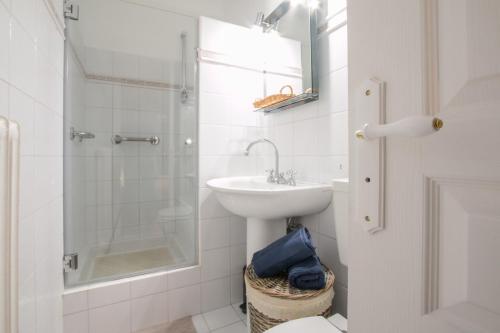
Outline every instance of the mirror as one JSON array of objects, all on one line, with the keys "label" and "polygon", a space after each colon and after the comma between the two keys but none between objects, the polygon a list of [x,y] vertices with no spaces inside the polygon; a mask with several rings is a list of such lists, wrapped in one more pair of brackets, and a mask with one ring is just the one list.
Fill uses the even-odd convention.
[{"label": "mirror", "polygon": [[275,112],[314,101],[319,99],[317,61],[317,37],[316,39],[318,10],[314,1],[285,0],[266,16],[264,13],[258,13],[254,29],[262,30],[262,34],[265,52],[264,89],[264,97],[254,101],[255,111],[270,112]]}]

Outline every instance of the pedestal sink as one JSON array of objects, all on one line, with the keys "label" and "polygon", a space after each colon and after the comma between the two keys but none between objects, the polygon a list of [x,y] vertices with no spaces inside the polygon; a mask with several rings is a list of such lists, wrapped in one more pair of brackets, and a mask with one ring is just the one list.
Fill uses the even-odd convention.
[{"label": "pedestal sink", "polygon": [[226,209],[235,214],[247,218],[247,265],[251,262],[253,253],[263,248],[286,233],[286,218],[291,217],[308,215],[320,212],[329,206],[332,196],[332,189],[330,185],[301,182],[297,182],[296,186],[285,185],[267,182],[265,177],[229,177],[209,180],[207,184],[215,193],[218,200]]}]

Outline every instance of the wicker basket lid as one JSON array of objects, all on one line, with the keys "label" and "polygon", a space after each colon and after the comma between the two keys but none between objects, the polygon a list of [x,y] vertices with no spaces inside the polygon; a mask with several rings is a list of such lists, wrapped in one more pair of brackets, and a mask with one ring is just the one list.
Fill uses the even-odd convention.
[{"label": "wicker basket lid", "polygon": [[253,268],[253,264],[247,267],[245,278],[247,284],[247,288],[250,287],[269,296],[286,299],[305,299],[314,298],[330,290],[333,286],[335,278],[333,272],[323,265],[325,272],[326,283],[325,288],[318,290],[304,290],[298,289],[290,285],[286,274],[267,278],[259,278],[256,274]]}]

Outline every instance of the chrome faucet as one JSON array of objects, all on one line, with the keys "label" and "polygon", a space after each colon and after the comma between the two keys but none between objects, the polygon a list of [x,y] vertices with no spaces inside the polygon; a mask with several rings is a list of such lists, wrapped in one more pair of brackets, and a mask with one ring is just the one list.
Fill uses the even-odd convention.
[{"label": "chrome faucet", "polygon": [[274,148],[275,154],[275,169],[273,170],[268,170],[269,174],[267,181],[271,183],[284,184],[288,183],[284,177],[284,174],[279,172],[279,154],[278,150],[276,146],[273,142],[268,139],[260,139],[255,141],[254,141],[249,144],[244,152],[245,155],[248,156],[250,152],[250,150],[255,144],[262,143],[266,143],[270,144]]}]

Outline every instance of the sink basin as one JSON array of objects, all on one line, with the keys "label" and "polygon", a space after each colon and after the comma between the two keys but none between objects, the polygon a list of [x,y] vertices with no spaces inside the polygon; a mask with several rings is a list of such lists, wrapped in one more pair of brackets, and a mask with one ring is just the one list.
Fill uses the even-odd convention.
[{"label": "sink basin", "polygon": [[298,181],[296,186],[283,185],[266,182],[266,177],[230,177],[208,180],[207,186],[214,191],[217,199],[226,209],[235,214],[247,218],[247,264],[250,263],[253,253],[266,246],[286,233],[286,218],[291,217],[308,215],[321,212],[328,207],[332,198],[332,189],[330,185],[318,184]]},{"label": "sink basin", "polygon": [[215,191],[216,196],[220,203],[228,210],[237,215],[263,219],[277,219],[298,216],[308,215],[319,212],[325,209],[331,201],[332,193],[331,185],[318,184],[302,182],[297,182],[296,186],[283,185],[271,183],[267,183],[266,177],[231,177],[214,179],[207,182],[208,187]]}]

